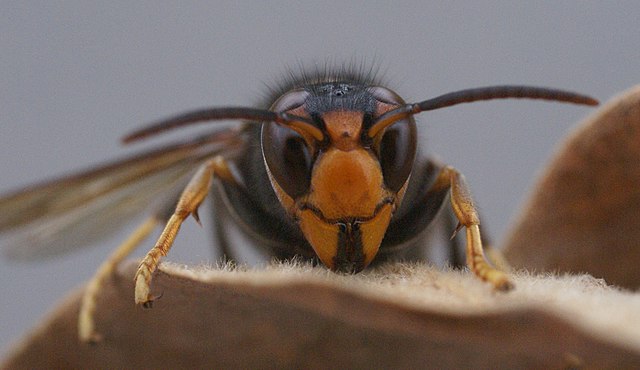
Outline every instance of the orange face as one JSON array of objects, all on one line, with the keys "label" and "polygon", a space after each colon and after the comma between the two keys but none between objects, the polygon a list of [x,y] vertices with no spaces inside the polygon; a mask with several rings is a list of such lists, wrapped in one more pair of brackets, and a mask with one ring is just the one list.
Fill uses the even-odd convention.
[{"label": "orange face", "polygon": [[[298,224],[302,232],[320,260],[328,267],[334,270],[357,273],[371,263],[378,251],[394,212],[401,200],[408,181],[408,174],[398,189],[389,189],[383,169],[385,162],[380,159],[380,138],[370,140],[365,133],[365,112],[358,110],[335,109],[315,115],[315,119],[321,123],[323,142],[314,141],[304,130],[292,130],[274,126],[263,128],[263,152],[270,180],[281,203]],[[285,112],[305,117],[311,117],[302,104]],[[375,105],[377,116],[397,105],[379,103]]]},{"label": "orange face", "polygon": [[362,112],[329,112],[322,117],[331,141],[328,149],[319,155],[313,168],[309,193],[299,201],[301,205],[294,212],[299,221],[300,228],[318,256],[329,268],[348,271],[359,271],[371,262],[376,254],[390,221],[396,200],[395,195],[385,189],[380,164],[372,152],[365,149],[360,145],[360,136],[362,128]]}]

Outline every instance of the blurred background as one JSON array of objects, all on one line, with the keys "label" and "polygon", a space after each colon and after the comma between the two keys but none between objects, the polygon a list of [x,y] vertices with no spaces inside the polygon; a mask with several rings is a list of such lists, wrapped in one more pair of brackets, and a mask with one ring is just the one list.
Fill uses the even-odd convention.
[{"label": "blurred background", "polygon": [[[251,105],[260,100],[267,85],[279,79],[289,66],[366,61],[378,65],[387,84],[408,101],[418,101],[459,89],[497,84],[528,84],[563,88],[590,94],[602,101],[640,82],[640,8],[633,2],[569,1],[562,2],[462,1],[397,1],[380,7],[368,2],[324,1],[177,2],[172,4],[147,1],[65,2],[0,2],[0,193],[18,189],[32,182],[69,173],[140,150],[150,144],[121,147],[119,138],[146,122],[192,108],[217,105]],[[480,209],[487,229],[499,243],[555,146],[593,108],[535,101],[501,101],[466,105],[419,115],[422,148],[465,173]],[[107,242],[41,263],[20,263],[0,257],[0,350],[19,337],[72,288],[80,286],[130,230],[124,230]],[[205,226],[202,230],[191,219],[186,222],[167,260],[195,264],[212,263],[209,212],[201,212]],[[150,240],[135,255],[142,255],[152,245]]]}]

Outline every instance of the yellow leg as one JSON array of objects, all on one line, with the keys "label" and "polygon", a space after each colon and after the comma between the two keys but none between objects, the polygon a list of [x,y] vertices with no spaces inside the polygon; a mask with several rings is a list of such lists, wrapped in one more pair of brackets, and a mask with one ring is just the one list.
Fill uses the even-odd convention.
[{"label": "yellow leg", "polygon": [[97,298],[106,279],[110,276],[121,261],[125,258],[143,241],[147,238],[160,221],[158,217],[152,216],[139,226],[109,257],[98,269],[87,285],[82,297],[78,319],[78,331],[79,339],[83,342],[97,342],[101,340],[100,335],[96,332],[95,327],[94,317],[97,305]]},{"label": "yellow leg", "polygon": [[458,171],[451,167],[447,166],[443,170],[438,180],[446,179],[450,182],[451,190],[451,201],[453,210],[461,225],[465,227],[467,240],[466,253],[467,265],[474,274],[483,280],[492,284],[496,289],[504,291],[512,289],[513,285],[505,273],[491,266],[484,255],[479,226],[480,222],[467,185],[463,177]]},{"label": "yellow leg", "polygon": [[147,254],[140,263],[135,276],[135,300],[136,304],[142,304],[146,307],[149,307],[153,299],[150,293],[150,286],[153,274],[157,268],[161,258],[167,254],[171,247],[183,222],[189,215],[193,215],[195,219],[199,222],[198,213],[198,208],[205,198],[209,191],[214,173],[223,175],[223,177],[229,175],[229,170],[225,161],[220,157],[215,157],[202,165],[190,181],[181,195],[174,212],[168,221],[161,235],[155,245]]}]

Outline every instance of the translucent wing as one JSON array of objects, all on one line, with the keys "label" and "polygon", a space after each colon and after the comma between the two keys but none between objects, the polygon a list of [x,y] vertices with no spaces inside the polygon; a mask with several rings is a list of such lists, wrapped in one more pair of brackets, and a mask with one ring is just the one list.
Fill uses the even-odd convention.
[{"label": "translucent wing", "polygon": [[35,185],[0,198],[0,233],[12,232],[11,238],[5,243],[5,252],[10,257],[20,259],[40,259],[91,244],[107,236],[126,224],[129,220],[142,212],[175,202],[182,186],[188,181],[189,176],[203,160],[219,154],[230,155],[243,147],[245,138],[243,131],[236,128],[219,131],[187,141],[166,146],[160,149],[147,152],[80,173]]}]

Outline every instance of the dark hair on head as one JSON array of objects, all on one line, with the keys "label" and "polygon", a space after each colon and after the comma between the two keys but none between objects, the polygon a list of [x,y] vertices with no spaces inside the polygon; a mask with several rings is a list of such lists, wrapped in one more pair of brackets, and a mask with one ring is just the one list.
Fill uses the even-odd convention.
[{"label": "dark hair on head", "polygon": [[385,81],[384,74],[380,72],[380,65],[377,61],[367,62],[364,59],[358,62],[354,60],[340,63],[327,61],[323,64],[314,63],[311,67],[299,62],[296,67],[287,66],[282,76],[278,79],[274,79],[272,84],[265,83],[266,91],[259,102],[259,106],[263,108],[269,108],[272,103],[282,95],[288,91],[306,86],[334,82],[349,82],[356,85],[373,86],[387,86]]}]

